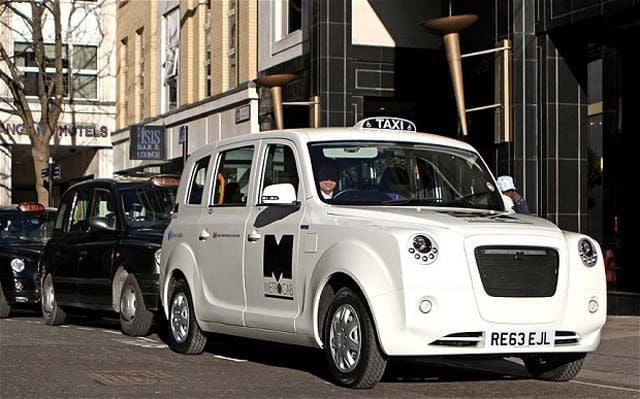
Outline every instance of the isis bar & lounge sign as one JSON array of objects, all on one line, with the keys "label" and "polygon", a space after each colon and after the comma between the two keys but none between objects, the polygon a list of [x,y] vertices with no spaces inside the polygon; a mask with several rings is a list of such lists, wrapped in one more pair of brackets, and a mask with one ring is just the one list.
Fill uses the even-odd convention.
[{"label": "isis bar & lounge sign", "polygon": [[166,160],[166,151],[165,126],[145,126],[135,125],[130,127],[130,160]]}]

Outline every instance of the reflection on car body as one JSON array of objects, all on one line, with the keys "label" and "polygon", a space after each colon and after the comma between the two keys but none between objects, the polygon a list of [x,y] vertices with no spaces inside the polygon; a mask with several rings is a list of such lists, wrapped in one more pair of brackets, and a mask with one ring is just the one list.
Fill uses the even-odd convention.
[{"label": "reflection on car body", "polygon": [[169,221],[175,198],[176,182],[167,186],[167,181],[159,182],[144,180],[95,179],[76,184],[63,194],[52,237],[45,248],[42,258],[42,310],[46,323],[54,325],[64,322],[67,308],[72,307],[96,310],[111,310],[119,313],[122,331],[129,335],[145,335],[149,333],[153,319],[153,312],[158,308],[158,272],[162,234]]},{"label": "reflection on car body", "polygon": [[[178,210],[164,235],[160,275],[161,300],[168,320],[170,348],[181,353],[202,353],[207,337],[203,332],[215,332],[323,348],[334,381],[347,387],[368,388],[379,382],[389,358],[396,356],[514,355],[522,357],[528,370],[537,378],[566,382],[578,373],[586,355],[597,348],[606,316],[606,293],[601,248],[588,236],[564,231],[542,218],[508,212],[494,179],[478,152],[465,142],[417,132],[409,123],[365,123],[353,128],[333,128],[264,132],[220,141],[191,154],[183,172],[176,199]],[[327,161],[336,165],[335,188],[331,196],[321,194],[320,169]],[[410,131],[365,130],[365,126],[411,126]],[[233,196],[225,191],[234,184]]]}]

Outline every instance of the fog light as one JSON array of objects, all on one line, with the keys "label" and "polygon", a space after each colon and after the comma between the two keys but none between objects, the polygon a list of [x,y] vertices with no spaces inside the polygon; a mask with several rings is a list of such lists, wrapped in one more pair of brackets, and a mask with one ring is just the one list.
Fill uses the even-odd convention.
[{"label": "fog light", "polygon": [[23,288],[23,283],[21,281],[17,280],[15,282],[15,289],[18,290],[22,290]]},{"label": "fog light", "polygon": [[430,312],[432,309],[432,302],[429,300],[422,300],[419,305],[419,309],[422,313],[426,314]]},{"label": "fog light", "polygon": [[598,311],[599,307],[599,305],[597,301],[592,299],[592,300],[589,301],[588,305],[588,309],[590,313],[594,313]]}]

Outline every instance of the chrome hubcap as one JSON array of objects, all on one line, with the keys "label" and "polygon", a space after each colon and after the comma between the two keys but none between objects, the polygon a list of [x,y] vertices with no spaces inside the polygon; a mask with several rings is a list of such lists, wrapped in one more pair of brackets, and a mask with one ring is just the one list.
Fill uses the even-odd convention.
[{"label": "chrome hubcap", "polygon": [[337,309],[332,318],[329,337],[331,354],[335,365],[341,372],[350,372],[354,370],[358,362],[361,351],[361,329],[358,316],[354,308],[348,304],[343,304]]},{"label": "chrome hubcap", "polygon": [[53,311],[53,307],[55,299],[53,285],[51,276],[48,274],[43,283],[42,290],[42,305],[45,312],[50,313]]},{"label": "chrome hubcap", "polygon": [[121,306],[121,314],[124,320],[129,322],[133,320],[135,316],[136,306],[136,296],[134,288],[128,285],[122,294],[120,308]]},{"label": "chrome hubcap", "polygon": [[182,343],[186,341],[189,329],[189,310],[188,301],[184,293],[178,293],[174,298],[171,305],[170,318],[170,326],[172,335],[177,343]]}]

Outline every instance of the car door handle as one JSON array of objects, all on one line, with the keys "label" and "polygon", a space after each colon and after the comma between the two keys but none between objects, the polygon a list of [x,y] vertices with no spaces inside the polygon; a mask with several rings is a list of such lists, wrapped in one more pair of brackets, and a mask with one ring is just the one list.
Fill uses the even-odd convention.
[{"label": "car door handle", "polygon": [[249,233],[247,237],[248,241],[253,242],[257,241],[261,239],[261,234],[254,230],[250,233]]},{"label": "car door handle", "polygon": [[79,255],[78,259],[81,260],[82,260],[87,256],[88,252],[85,250],[81,250],[80,252],[79,250]]},{"label": "car door handle", "polygon": [[199,236],[199,240],[203,241],[206,240],[211,237],[211,236],[207,229],[203,229],[205,230],[202,230]]}]

